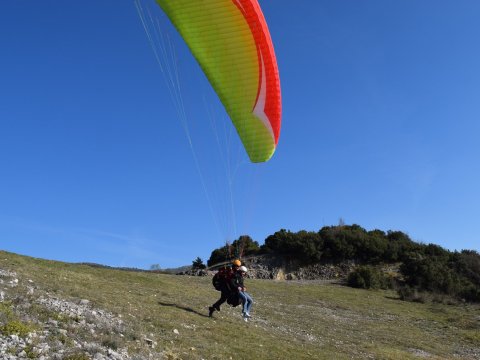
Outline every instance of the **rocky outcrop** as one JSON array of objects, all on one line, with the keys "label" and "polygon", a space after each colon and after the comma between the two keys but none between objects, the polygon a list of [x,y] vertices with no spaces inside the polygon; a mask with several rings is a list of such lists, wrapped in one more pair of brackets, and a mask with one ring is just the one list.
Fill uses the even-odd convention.
[{"label": "rocky outcrop", "polygon": [[286,274],[286,279],[289,280],[296,280],[294,279],[303,280],[338,280],[345,279],[348,275],[355,265],[354,263],[343,263],[339,264],[316,264],[306,267],[302,267],[295,271]]},{"label": "rocky outcrop", "polygon": [[[33,281],[19,278],[15,272],[0,269],[0,359],[7,360],[35,358],[39,360],[73,358],[86,358],[98,360],[123,360],[132,359],[126,348],[112,348],[107,346],[106,335],[113,343],[115,337],[123,337],[127,327],[121,317],[94,307],[89,300],[81,299],[74,301],[62,299],[37,287]],[[146,349],[156,346],[145,342]],[[137,360],[146,359],[150,357],[135,356]]]},{"label": "rocky outcrop", "polygon": [[[242,261],[249,270],[247,276],[249,278],[280,280],[342,280],[346,278],[348,274],[355,266],[355,262],[346,262],[338,264],[315,264],[308,266],[300,266],[297,262],[267,255],[255,256],[242,259]],[[202,276],[213,275],[215,271],[198,270],[184,273],[181,275],[189,275]]]},{"label": "rocky outcrop", "polygon": [[206,269],[189,269],[185,271],[178,272],[177,275],[200,276],[204,276],[213,275],[214,273],[216,273]]}]

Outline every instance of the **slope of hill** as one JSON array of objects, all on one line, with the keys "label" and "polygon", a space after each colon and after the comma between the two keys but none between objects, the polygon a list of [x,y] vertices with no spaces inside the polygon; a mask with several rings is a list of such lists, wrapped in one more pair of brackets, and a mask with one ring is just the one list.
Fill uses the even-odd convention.
[{"label": "slope of hill", "polygon": [[210,277],[193,277],[107,269],[31,258],[0,251],[0,359],[26,358],[79,360],[88,359],[377,359],[415,359],[419,358],[440,359],[480,359],[480,307],[476,305],[464,305],[422,304],[400,301],[394,292],[358,290],[331,283],[259,280],[247,280],[247,286],[255,301],[252,320],[247,323],[242,321],[239,308],[222,307],[222,311],[213,318],[208,318],[208,306],[216,300],[218,293],[211,287]]}]

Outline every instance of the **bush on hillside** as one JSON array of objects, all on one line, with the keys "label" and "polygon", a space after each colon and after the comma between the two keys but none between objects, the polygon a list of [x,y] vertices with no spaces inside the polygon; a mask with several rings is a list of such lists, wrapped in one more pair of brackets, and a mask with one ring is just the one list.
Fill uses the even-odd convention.
[{"label": "bush on hillside", "polygon": [[416,244],[405,234],[401,232],[390,232],[386,233],[380,230],[367,231],[358,225],[329,226],[324,227],[317,232],[300,231],[295,233],[283,229],[268,237],[262,247],[263,252],[291,259],[293,258],[305,265],[321,261],[328,262],[342,262],[348,260],[353,260],[360,263],[371,264],[390,263],[400,261],[407,253],[418,249],[420,245]]},{"label": "bush on hillside", "polygon": [[436,294],[442,294],[463,299],[469,301],[480,302],[480,284],[478,281],[479,274],[477,268],[480,260],[478,254],[473,252],[452,253],[436,245],[429,244],[425,247],[423,252],[415,252],[410,254],[399,268],[405,279],[405,284],[409,287],[417,289],[421,291],[427,291]]},{"label": "bush on hillside", "polygon": [[231,244],[227,244],[220,248],[213,250],[209,259],[206,265],[210,266],[240,258],[257,254],[261,251],[258,242],[254,241],[251,237],[247,235],[241,236]]},{"label": "bush on hillside", "polygon": [[371,266],[360,266],[358,267],[348,275],[347,282],[349,286],[357,288],[368,289],[386,289],[391,287],[392,283],[390,279],[381,271]]},{"label": "bush on hillside", "polygon": [[478,252],[470,250],[463,250],[462,252],[454,254],[455,265],[455,269],[463,276],[471,281],[475,286],[480,286],[480,255]]},{"label": "bush on hillside", "polygon": [[205,269],[206,267],[206,266],[203,262],[203,260],[199,257],[197,257],[192,263],[192,269],[196,270],[199,269]]},{"label": "bush on hillside", "polygon": [[293,233],[284,229],[269,236],[265,241],[264,251],[276,254],[291,260],[296,260],[305,265],[313,263],[319,262],[321,258],[323,243],[318,233],[314,232],[301,231],[297,233]]},{"label": "bush on hillside", "polygon": [[[324,227],[317,232],[307,231],[292,232],[288,230],[282,229],[267,237],[262,248],[248,236],[242,236],[231,245],[214,250],[208,262],[209,266],[227,261],[237,257],[259,254],[267,254],[287,260],[301,266],[309,265],[321,262],[328,263],[338,263],[349,261],[362,265],[372,265],[402,263],[400,270],[404,280],[405,291],[409,292],[411,288],[421,293],[429,292],[441,296],[450,296],[480,303],[480,256],[476,251],[466,250],[459,252],[451,252],[437,245],[431,244],[426,245],[413,242],[408,235],[399,231],[390,231],[386,232],[379,230],[368,231],[358,225],[342,225]],[[366,288],[377,286],[375,274],[370,270],[361,269],[351,275],[351,286]]]}]

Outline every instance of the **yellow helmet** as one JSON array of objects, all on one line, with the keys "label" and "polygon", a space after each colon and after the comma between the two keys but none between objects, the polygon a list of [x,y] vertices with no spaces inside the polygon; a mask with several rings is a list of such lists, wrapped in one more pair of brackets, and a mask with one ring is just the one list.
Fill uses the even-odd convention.
[{"label": "yellow helmet", "polygon": [[241,265],[241,261],[237,259],[235,260],[231,263],[235,266],[240,267]]}]

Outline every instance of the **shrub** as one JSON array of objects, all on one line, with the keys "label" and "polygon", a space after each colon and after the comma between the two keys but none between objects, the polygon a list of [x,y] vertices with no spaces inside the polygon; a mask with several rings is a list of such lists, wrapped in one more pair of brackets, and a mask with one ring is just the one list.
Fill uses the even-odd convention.
[{"label": "shrub", "polygon": [[474,302],[480,301],[480,287],[477,281],[478,274],[476,270],[477,262],[475,253],[451,253],[435,245],[427,245],[422,253],[418,251],[410,254],[404,261],[400,268],[401,271],[404,276],[406,285],[417,289],[420,291],[427,291],[437,296],[444,295]]},{"label": "shrub", "polygon": [[231,244],[228,243],[224,246],[220,248],[213,250],[209,259],[206,265],[210,266],[225,262],[230,260],[237,259],[247,256],[258,254],[260,252],[260,248],[258,242],[254,241],[250,236],[246,235],[242,235],[236,240]]},{"label": "shrub", "polygon": [[474,284],[480,288],[480,255],[476,251],[468,250],[464,250],[460,253],[454,253],[453,257],[455,261],[455,267],[457,272],[469,280]]},{"label": "shrub", "polygon": [[203,262],[203,260],[199,257],[197,257],[192,263],[192,269],[205,269],[206,267],[206,266]]},{"label": "shrub", "polygon": [[119,346],[117,342],[114,338],[110,337],[107,337],[102,340],[102,346],[109,348],[113,350],[118,350]]},{"label": "shrub", "polygon": [[12,306],[10,302],[4,302],[0,303],[0,322],[2,322],[4,323],[9,321],[13,319],[14,318],[14,314],[12,308]]},{"label": "shrub", "polygon": [[402,286],[397,289],[397,293],[399,296],[401,300],[415,302],[421,303],[425,303],[427,300],[426,293],[424,292],[419,291],[417,288],[406,285]]},{"label": "shrub", "polygon": [[70,354],[64,357],[63,360],[90,360],[91,358],[88,354],[79,352],[71,354]]},{"label": "shrub", "polygon": [[302,231],[295,233],[283,229],[268,237],[265,241],[265,245],[264,250],[271,253],[281,256],[290,260],[295,260],[304,265],[311,264],[320,261],[321,256],[322,254],[323,242],[319,234],[315,232]]},{"label": "shrub", "polygon": [[17,320],[13,320],[0,327],[0,333],[4,335],[4,336],[17,335],[21,337],[25,337],[30,333],[36,330],[35,329],[35,328],[29,324],[27,324]]},{"label": "shrub", "polygon": [[370,289],[386,289],[392,286],[391,284],[383,272],[371,266],[359,266],[353,271],[348,275],[347,282],[349,286],[357,288]]},{"label": "shrub", "polygon": [[401,300],[408,301],[414,301],[419,298],[418,297],[418,293],[417,289],[414,288],[407,285],[397,288],[397,292]]}]

